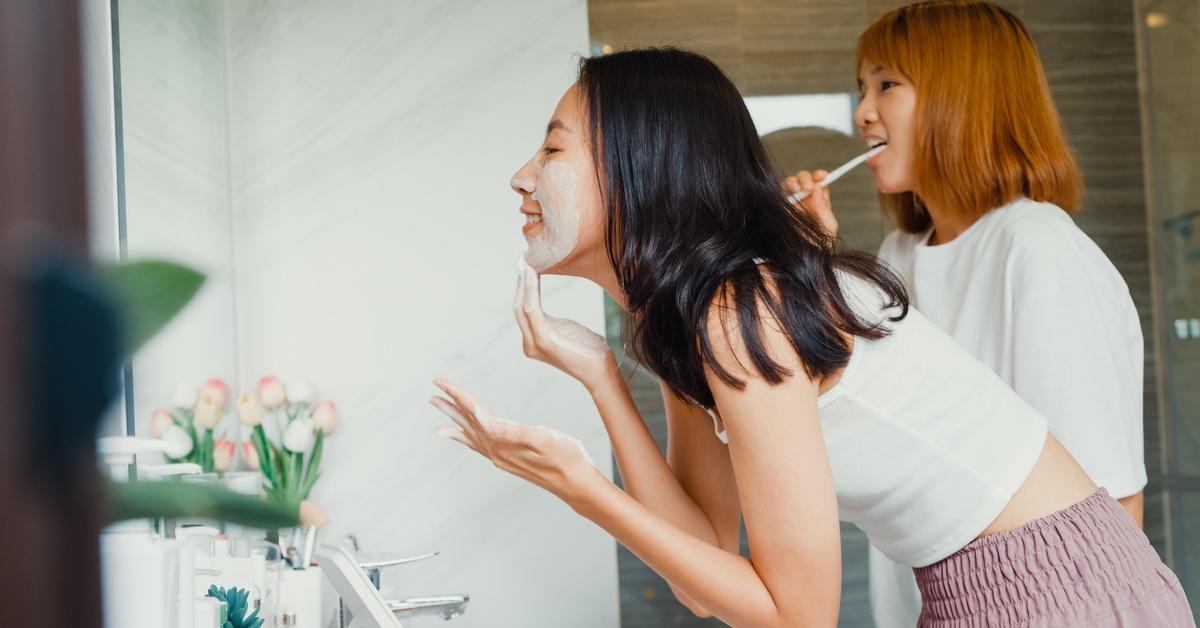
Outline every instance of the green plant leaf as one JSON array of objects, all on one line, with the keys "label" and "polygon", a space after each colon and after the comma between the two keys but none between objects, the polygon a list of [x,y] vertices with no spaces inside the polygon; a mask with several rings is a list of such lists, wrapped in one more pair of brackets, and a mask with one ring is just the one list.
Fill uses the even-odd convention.
[{"label": "green plant leaf", "polygon": [[224,625],[233,628],[259,628],[264,623],[264,619],[258,617],[259,609],[255,609],[250,615],[246,616],[249,600],[249,591],[233,587],[227,590],[212,585],[206,595],[225,602],[227,609],[227,621]]},{"label": "green plant leaf", "polygon": [[203,461],[202,465],[204,472],[212,472],[214,468],[213,458],[214,438],[212,429],[205,429],[204,433],[202,449],[202,455]]},{"label": "green plant leaf", "polygon": [[314,446],[308,460],[304,475],[304,481],[301,487],[298,497],[302,500],[307,498],[312,487],[316,480],[316,475],[319,474],[319,467],[322,455],[323,449],[324,434],[323,430],[318,429],[316,434]]},{"label": "green plant leaf", "polygon": [[251,434],[251,440],[253,444],[257,455],[259,459],[259,468],[265,479],[273,485],[275,481],[268,447],[266,442],[265,432],[260,422],[254,429]]},{"label": "green plant leaf", "polygon": [[288,467],[286,482],[287,493],[289,500],[294,500],[295,493],[298,483],[300,468],[298,461],[299,455],[294,452],[288,451],[287,455]]},{"label": "green plant leaf", "polygon": [[284,452],[273,441],[267,440],[272,453],[272,461],[274,472],[275,483],[281,487],[285,484],[286,478],[284,467]]},{"label": "green plant leaf", "polygon": [[125,349],[127,355],[135,352],[150,338],[168,323],[194,296],[205,281],[204,275],[186,266],[162,260],[145,260],[101,267],[99,275],[123,314]]},{"label": "green plant leaf", "polygon": [[107,523],[136,518],[152,518],[163,517],[174,518],[193,517],[233,523],[254,528],[293,527],[299,525],[299,505],[240,494],[220,486],[188,482],[139,482],[119,483],[108,481],[109,508],[107,514]]},{"label": "green plant leaf", "polygon": [[185,429],[192,441],[193,445],[192,449],[186,457],[186,460],[193,463],[202,464],[200,457],[201,453],[200,441],[193,422],[189,419],[185,425]]},{"label": "green plant leaf", "polygon": [[258,614],[261,609],[257,608],[243,621],[243,628],[260,628],[266,620],[258,617]]},{"label": "green plant leaf", "polygon": [[302,500],[307,499],[312,488],[321,475],[319,468],[311,477],[307,478],[302,494],[300,498]]}]

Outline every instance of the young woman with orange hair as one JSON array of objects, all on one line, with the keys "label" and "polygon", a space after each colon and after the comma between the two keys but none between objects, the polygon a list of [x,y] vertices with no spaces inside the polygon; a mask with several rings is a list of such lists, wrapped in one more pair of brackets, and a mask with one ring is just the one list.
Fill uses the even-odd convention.
[{"label": "young woman with orange hair", "polygon": [[[854,119],[867,145],[888,144],[870,163],[884,208],[899,227],[884,240],[879,255],[905,280],[915,307],[1007,382],[1024,400],[1047,417],[1050,428],[1093,479],[1141,523],[1145,475],[1142,428],[1143,342],[1137,313],[1123,278],[1100,249],[1068,217],[1082,206],[1083,182],[1052,101],[1035,45],[1019,18],[987,2],[935,1],[904,6],[879,18],[858,38],[857,63],[861,98]],[[912,627],[920,617],[950,617],[968,611],[926,598],[924,616],[912,568],[894,562],[873,546],[871,553],[871,597],[879,628]],[[983,587],[1015,586],[1029,574],[1001,575],[1008,568],[1063,541],[1042,531],[1038,544],[1020,547],[1005,541],[993,542],[988,560],[969,547],[948,560],[960,566],[979,565],[986,576],[970,585],[965,571],[918,572],[916,577],[937,579],[947,591],[960,586],[983,593]],[[828,192],[815,186],[825,174],[801,172],[786,182],[792,191],[815,190],[803,206],[836,232]],[[1082,579],[1058,586],[1086,586]]]}]

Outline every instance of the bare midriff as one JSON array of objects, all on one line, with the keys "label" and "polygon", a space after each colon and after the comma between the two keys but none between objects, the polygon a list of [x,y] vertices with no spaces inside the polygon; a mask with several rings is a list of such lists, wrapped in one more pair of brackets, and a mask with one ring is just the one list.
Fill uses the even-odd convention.
[{"label": "bare midriff", "polygon": [[1096,485],[1065,448],[1053,435],[1048,434],[1045,445],[1033,469],[996,519],[980,534],[978,538],[1012,530],[1065,509],[1086,499],[1098,489]]}]

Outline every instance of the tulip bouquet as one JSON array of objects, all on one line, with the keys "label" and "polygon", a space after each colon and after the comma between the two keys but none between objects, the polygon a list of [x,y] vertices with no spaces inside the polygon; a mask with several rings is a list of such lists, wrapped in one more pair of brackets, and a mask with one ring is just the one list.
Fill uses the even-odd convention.
[{"label": "tulip bouquet", "polygon": [[[264,490],[269,498],[284,504],[295,504],[305,500],[320,475],[320,464],[324,439],[335,429],[338,420],[336,406],[332,401],[316,401],[312,389],[302,382],[294,382],[286,387],[276,376],[270,375],[260,379],[256,395],[249,393],[242,394],[237,401],[237,410],[240,422],[252,430],[250,439],[243,444],[246,463],[253,469],[260,469],[264,477]],[[268,437],[263,420],[269,415],[273,421],[278,442]]]},{"label": "tulip bouquet", "polygon": [[176,391],[172,400],[172,410],[159,409],[154,412],[151,419],[151,433],[156,437],[169,441],[171,447],[166,457],[171,463],[186,462],[199,464],[204,472],[225,472],[231,468],[236,450],[234,442],[224,437],[214,439],[214,431],[223,418],[227,397],[227,388],[223,380],[211,377],[200,389],[193,385],[181,385]]}]

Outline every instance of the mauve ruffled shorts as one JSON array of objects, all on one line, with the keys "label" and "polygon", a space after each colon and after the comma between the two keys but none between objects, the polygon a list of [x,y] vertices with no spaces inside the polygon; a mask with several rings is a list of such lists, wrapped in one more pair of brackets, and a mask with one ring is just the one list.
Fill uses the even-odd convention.
[{"label": "mauve ruffled shorts", "polygon": [[992,535],[976,540],[940,562],[914,570],[923,601],[919,628],[1009,627],[1048,628],[1082,627],[1095,628],[1194,628],[1196,624],[1178,577],[1163,563],[1142,531],[1115,500],[1102,488],[1080,503],[1007,532]]}]

